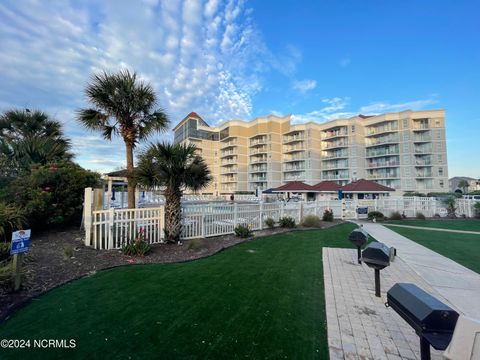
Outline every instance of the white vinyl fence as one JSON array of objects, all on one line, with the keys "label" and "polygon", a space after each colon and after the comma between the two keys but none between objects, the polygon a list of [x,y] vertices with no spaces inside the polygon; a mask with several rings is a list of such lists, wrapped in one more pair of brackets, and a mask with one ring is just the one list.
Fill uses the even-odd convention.
[{"label": "white vinyl fence", "polygon": [[[432,198],[404,197],[387,197],[382,199],[370,200],[337,200],[285,203],[281,202],[271,203],[254,203],[250,204],[236,203],[219,203],[191,204],[183,207],[182,226],[182,239],[202,238],[234,233],[235,227],[239,224],[247,225],[253,230],[264,229],[266,218],[273,218],[276,222],[282,217],[289,216],[295,219],[296,224],[301,223],[305,216],[314,215],[321,217],[326,209],[331,209],[336,219],[356,219],[367,216],[358,214],[358,208],[367,207],[369,211],[378,210],[388,217],[394,210],[408,217],[414,217],[421,212],[427,217],[432,217],[436,215],[446,216],[446,210],[442,202]],[[129,209],[118,209],[112,208],[107,210],[91,211],[91,189],[85,192],[85,206],[84,221],[86,234],[85,239],[86,245],[99,249],[116,249],[133,240],[142,232],[149,243],[162,243],[164,235],[164,205],[149,208]],[[473,217],[473,206],[476,200],[457,199],[457,216]]]}]

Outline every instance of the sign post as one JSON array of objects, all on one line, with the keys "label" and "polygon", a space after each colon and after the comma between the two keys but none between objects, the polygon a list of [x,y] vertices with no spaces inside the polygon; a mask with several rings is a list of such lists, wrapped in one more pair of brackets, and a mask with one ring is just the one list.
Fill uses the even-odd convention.
[{"label": "sign post", "polygon": [[11,249],[10,254],[13,255],[13,281],[14,291],[19,291],[21,284],[21,270],[23,255],[23,253],[29,251],[29,245],[31,233],[31,230],[18,230],[20,231],[13,232],[12,235]]}]

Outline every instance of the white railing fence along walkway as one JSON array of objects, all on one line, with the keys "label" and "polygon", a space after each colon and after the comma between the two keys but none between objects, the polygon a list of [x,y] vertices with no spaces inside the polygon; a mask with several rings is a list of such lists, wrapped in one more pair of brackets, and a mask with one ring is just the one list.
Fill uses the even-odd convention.
[{"label": "white railing fence along walkway", "polygon": [[[432,217],[437,214],[443,217],[447,212],[442,202],[431,198],[405,197],[388,197],[383,199],[367,200],[334,200],[288,203],[279,202],[273,203],[217,203],[191,204],[183,207],[182,225],[183,223],[182,238],[187,239],[209,237],[234,233],[235,227],[239,224],[247,225],[253,230],[259,230],[265,228],[265,220],[270,217],[277,222],[282,217],[289,216],[295,219],[296,224],[301,223],[305,216],[314,215],[321,217],[326,209],[332,209],[335,219],[359,219],[358,208],[367,207],[369,211],[377,210],[387,216],[396,211],[408,217],[414,217],[421,212],[427,217]],[[136,238],[141,230],[149,243],[161,243],[164,238],[164,206],[134,209],[119,209],[111,208],[107,210],[92,211],[92,189],[86,189],[85,194],[84,212],[85,244],[98,249],[117,249]],[[457,199],[457,216],[473,217],[475,200],[465,199]]]}]

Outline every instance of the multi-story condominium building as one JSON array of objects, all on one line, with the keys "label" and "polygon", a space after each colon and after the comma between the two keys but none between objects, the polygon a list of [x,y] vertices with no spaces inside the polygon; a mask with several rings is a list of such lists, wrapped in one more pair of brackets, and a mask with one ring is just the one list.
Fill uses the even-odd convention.
[{"label": "multi-story condominium building", "polygon": [[213,175],[213,182],[202,192],[212,194],[253,192],[257,189],[265,190],[292,181],[302,181],[312,185],[324,180],[332,180],[342,185],[360,178],[365,178],[396,189],[400,192],[412,191],[421,192],[448,192],[448,173],[446,149],[444,110],[408,111],[370,116],[359,115],[348,119],[340,119],[322,123],[291,124],[290,116],[281,117],[275,116],[260,117],[248,122],[238,120],[228,121],[216,127],[210,127],[197,113],[191,113],[174,128],[175,143],[194,143],[207,163]]}]

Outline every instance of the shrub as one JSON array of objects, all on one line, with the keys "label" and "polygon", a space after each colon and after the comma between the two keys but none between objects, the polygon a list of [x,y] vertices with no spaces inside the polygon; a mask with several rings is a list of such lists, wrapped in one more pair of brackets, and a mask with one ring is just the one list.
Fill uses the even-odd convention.
[{"label": "shrub", "polygon": [[64,254],[66,258],[72,258],[74,254],[74,249],[73,247],[69,245],[69,246],[64,247]]},{"label": "shrub", "polygon": [[9,262],[5,264],[0,264],[0,288],[9,289],[12,287],[12,264],[13,263]]},{"label": "shrub", "polygon": [[280,227],[285,228],[293,228],[296,226],[294,218],[287,216],[286,216],[279,219],[279,223]]},{"label": "shrub", "polygon": [[447,212],[447,217],[451,218],[455,218],[456,216],[455,211],[456,213],[456,198],[452,196],[449,196],[443,200],[443,204],[445,205]]},{"label": "shrub", "polygon": [[12,232],[22,228],[27,223],[23,212],[14,205],[8,205],[4,203],[0,203],[0,241],[10,241]]},{"label": "shrub", "polygon": [[274,219],[269,217],[270,218],[265,219],[265,224],[266,224],[268,228],[273,229],[275,227],[275,223],[276,223]]},{"label": "shrub", "polygon": [[253,232],[248,225],[239,224],[235,227],[234,231],[236,236],[243,238],[253,237]]},{"label": "shrub", "polygon": [[144,256],[148,254],[151,250],[151,246],[146,240],[144,230],[140,229],[135,239],[131,241],[122,247],[122,251],[125,255],[132,256]]},{"label": "shrub", "polygon": [[201,248],[203,244],[203,243],[201,239],[193,239],[189,241],[188,242],[187,249],[190,250],[197,250]]},{"label": "shrub", "polygon": [[53,225],[67,224],[80,219],[83,202],[84,188],[89,187],[94,187],[98,182],[98,174],[84,169],[75,163],[69,162],[63,162],[58,164],[54,164],[32,168],[31,172],[21,177],[19,177],[10,184],[9,195],[15,206],[24,210],[25,216],[33,229],[49,228]]},{"label": "shrub", "polygon": [[0,263],[10,258],[10,243],[0,243]]},{"label": "shrub", "polygon": [[417,212],[416,215],[416,219],[423,220],[427,219],[426,218],[424,214],[420,212]]},{"label": "shrub", "polygon": [[391,213],[389,219],[392,220],[400,220],[402,219],[402,215],[397,211],[395,211]]},{"label": "shrub", "polygon": [[379,211],[372,211],[367,214],[369,220],[370,220],[383,221],[385,219],[384,214]]},{"label": "shrub", "polygon": [[480,218],[480,202],[476,202],[474,206],[474,210],[475,216],[476,218]]},{"label": "shrub", "polygon": [[305,227],[321,227],[321,221],[319,217],[315,215],[308,215],[303,219],[302,224]]},{"label": "shrub", "polygon": [[332,222],[334,219],[333,210],[329,209],[325,209],[324,213],[323,214],[323,218],[322,216],[323,221],[325,221]]}]

